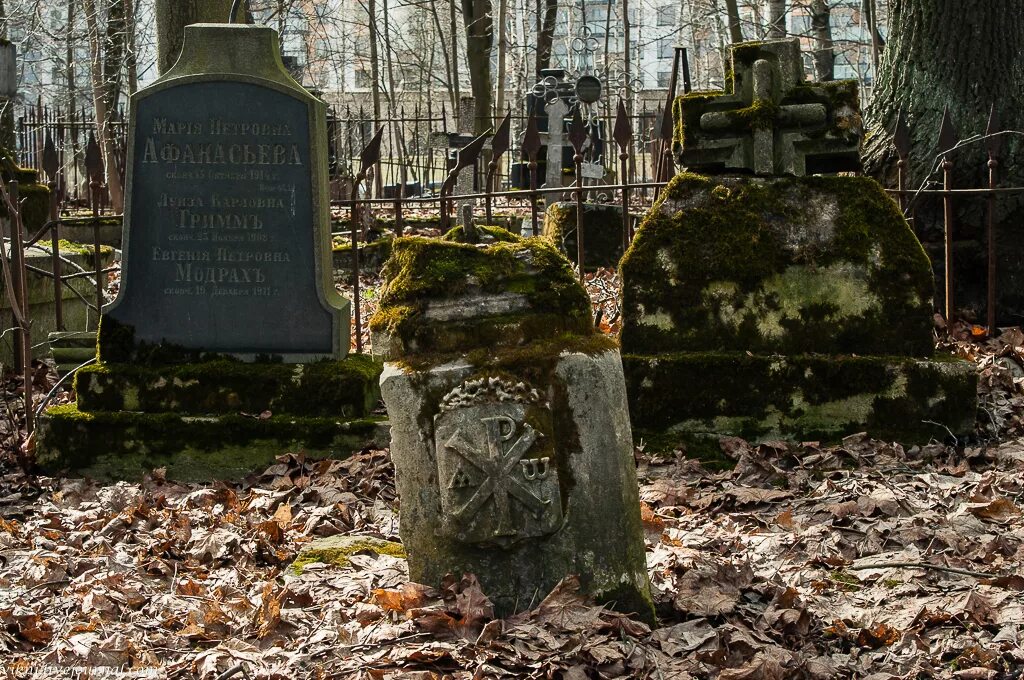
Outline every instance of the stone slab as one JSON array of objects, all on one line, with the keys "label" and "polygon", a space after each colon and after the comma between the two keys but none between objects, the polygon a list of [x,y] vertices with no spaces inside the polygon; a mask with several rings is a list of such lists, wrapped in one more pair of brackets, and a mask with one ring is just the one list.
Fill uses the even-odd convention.
[{"label": "stone slab", "polygon": [[528,362],[529,368],[499,365],[481,370],[463,360],[417,372],[387,363],[380,383],[392,426],[392,451],[401,503],[400,527],[413,581],[437,585],[447,573],[475,573],[501,616],[524,610],[538,603],[565,575],[578,574],[585,591],[623,611],[635,612],[653,622],[624,382],[617,350],[588,353],[566,351]]},{"label": "stone slab", "polygon": [[378,404],[381,365],[365,355],[351,355],[342,361],[326,361],[308,364],[253,364],[223,360],[204,363],[154,366],[113,364],[101,364],[85,367],[76,374],[75,385],[78,407],[84,411],[128,411],[152,413],[172,412],[183,415],[250,413],[290,414],[306,417],[333,417],[356,418],[368,416]]},{"label": "stone slab", "polygon": [[649,442],[713,434],[717,451],[717,436],[732,435],[755,441],[776,440],[835,442],[848,435],[864,431],[875,437],[911,445],[973,432],[977,411],[977,374],[972,363],[950,357],[941,361],[910,358],[809,355],[787,356],[750,354],[739,352],[691,352],[655,355],[623,355],[632,424]]}]

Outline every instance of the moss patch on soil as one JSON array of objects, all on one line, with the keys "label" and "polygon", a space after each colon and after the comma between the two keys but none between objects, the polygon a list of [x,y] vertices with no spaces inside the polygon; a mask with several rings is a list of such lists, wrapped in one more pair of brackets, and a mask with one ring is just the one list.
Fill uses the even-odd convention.
[{"label": "moss patch on soil", "polygon": [[348,566],[352,555],[360,553],[370,553],[386,555],[402,559],[406,558],[404,547],[399,543],[370,536],[333,536],[314,540],[302,548],[289,570],[294,574],[299,576],[309,564],[319,563],[343,567]]}]

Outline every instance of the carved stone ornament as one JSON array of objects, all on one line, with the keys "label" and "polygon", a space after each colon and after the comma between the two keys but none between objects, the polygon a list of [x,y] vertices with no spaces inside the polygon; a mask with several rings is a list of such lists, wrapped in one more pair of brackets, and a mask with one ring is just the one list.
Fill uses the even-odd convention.
[{"label": "carved stone ornament", "polygon": [[508,547],[521,540],[547,535],[557,530],[562,524],[562,503],[558,471],[551,438],[551,411],[541,400],[537,391],[524,383],[511,383],[494,378],[464,382],[442,399],[440,412],[434,419],[435,443],[443,521],[441,531],[463,543]]}]

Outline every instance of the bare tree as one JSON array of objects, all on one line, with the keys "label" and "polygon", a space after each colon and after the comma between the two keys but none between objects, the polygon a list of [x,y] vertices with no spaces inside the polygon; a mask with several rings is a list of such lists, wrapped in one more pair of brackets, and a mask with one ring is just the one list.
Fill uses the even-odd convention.
[{"label": "bare tree", "polygon": [[121,178],[119,172],[111,123],[111,113],[109,105],[109,88],[104,78],[104,62],[102,52],[102,43],[103,39],[99,23],[100,17],[96,0],[83,0],[83,8],[87,25],[90,51],[90,64],[93,99],[98,141],[104,161],[106,183],[112,209],[116,212],[123,212],[124,200]]},{"label": "bare tree", "polygon": [[781,39],[786,37],[786,0],[768,0],[768,24],[767,37],[770,39]]},{"label": "bare tree", "polygon": [[831,11],[827,0],[812,0],[809,9],[811,20],[811,30],[814,40],[814,49],[812,57],[816,79],[820,81],[830,81],[835,79],[835,58],[831,26]]}]

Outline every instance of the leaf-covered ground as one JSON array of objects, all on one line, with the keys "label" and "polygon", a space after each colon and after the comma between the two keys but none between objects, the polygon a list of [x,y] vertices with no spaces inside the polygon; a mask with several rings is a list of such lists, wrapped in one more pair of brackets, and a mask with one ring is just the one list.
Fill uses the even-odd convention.
[{"label": "leaf-covered ground", "polygon": [[[31,477],[16,466],[14,414],[7,425],[7,452],[0,462],[0,665],[9,677],[54,678],[75,669],[88,669],[92,677],[229,679],[233,678],[637,678],[745,680],[805,678],[951,678],[1016,680],[1024,676],[1024,367],[1024,333],[1014,329],[987,343],[972,342],[970,328],[957,328],[942,347],[976,361],[981,378],[982,410],[976,437],[910,449],[853,435],[837,447],[722,440],[722,452],[737,463],[732,471],[711,471],[680,453],[656,456],[637,450],[648,563],[661,623],[656,630],[580,598],[570,577],[533,610],[497,621],[474,575],[455,574],[443,584],[409,584],[404,560],[368,552],[355,555],[347,567],[313,564],[295,576],[287,567],[304,544],[317,537],[344,534],[399,540],[393,469],[386,451],[362,451],[345,460],[308,461],[293,453],[241,483],[182,487],[154,471],[140,484],[100,485],[87,480]],[[617,324],[613,274],[604,271],[589,281],[606,331]],[[6,402],[16,411],[19,384],[6,382]]]}]

